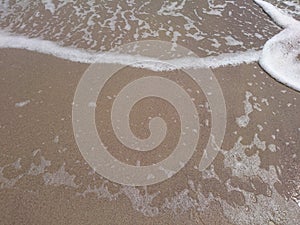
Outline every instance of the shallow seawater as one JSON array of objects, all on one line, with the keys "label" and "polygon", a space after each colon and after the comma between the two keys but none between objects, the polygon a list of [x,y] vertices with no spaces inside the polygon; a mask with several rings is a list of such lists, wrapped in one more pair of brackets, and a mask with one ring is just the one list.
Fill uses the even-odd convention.
[{"label": "shallow seawater", "polygon": [[190,48],[200,56],[208,56],[252,49],[259,50],[267,39],[276,34],[279,30],[262,11],[259,7],[251,1],[166,1],[133,1],[129,0],[120,2],[114,1],[19,1],[11,5],[11,1],[2,1],[0,26],[5,30],[30,37],[40,38],[56,42],[61,45],[100,51],[106,51],[121,44],[139,40],[164,40]]},{"label": "shallow seawater", "polygon": [[[267,41],[281,30],[253,1],[214,1],[210,0],[196,1],[133,1],[129,0],[120,2],[112,1],[17,1],[7,1],[0,1],[0,26],[3,30],[1,47],[23,48],[19,45],[26,45],[26,38],[21,40],[13,40],[10,34],[21,35],[30,38],[34,38],[26,49],[53,54],[70,60],[82,62],[93,62],[85,56],[92,52],[102,53],[131,42],[145,40],[159,40],[173,43],[172,51],[176,51],[176,46],[180,45],[192,50],[200,57],[217,56],[222,56],[211,60],[208,66],[213,67],[223,66],[227,64],[233,64],[257,61],[259,52]],[[297,18],[299,17],[299,5],[293,1],[278,1],[277,6],[286,13]],[[42,43],[36,40],[49,40],[58,45],[87,51],[73,53],[69,48],[63,48],[52,50],[53,46]],[[233,53],[235,58],[239,57],[239,61],[231,61],[232,56],[227,53]],[[198,66],[196,62],[190,66]],[[7,37],[12,40],[7,43]],[[93,54],[87,57],[94,58]]]}]

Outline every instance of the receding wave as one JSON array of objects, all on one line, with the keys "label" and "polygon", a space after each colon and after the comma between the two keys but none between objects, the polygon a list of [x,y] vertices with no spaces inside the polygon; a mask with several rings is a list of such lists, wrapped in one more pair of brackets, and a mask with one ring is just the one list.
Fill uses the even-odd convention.
[{"label": "receding wave", "polygon": [[[272,76],[279,81],[295,89],[300,91],[300,70],[299,66],[300,44],[300,24],[298,20],[300,15],[300,5],[292,1],[278,1],[276,7],[267,2],[261,0],[249,1],[226,1],[222,3],[209,0],[193,1],[164,1],[160,2],[144,0],[140,1],[131,0],[118,2],[112,1],[93,0],[84,2],[75,0],[65,1],[53,1],[49,0],[37,1],[23,0],[25,1],[0,1],[0,47],[25,49],[51,55],[76,62],[87,63],[99,62],[106,63],[118,63],[124,65],[129,65],[138,61],[145,61],[159,62],[160,60],[141,56],[113,53],[109,50],[131,42],[147,40],[159,40],[171,42],[175,48],[180,45],[190,49],[197,54],[199,58],[188,57],[171,59],[167,62],[174,65],[173,69],[206,67],[215,68],[223,66],[254,62],[259,60],[261,66]],[[154,70],[167,70],[171,68],[147,62],[134,65]],[[254,2],[258,3],[274,21],[270,20]],[[276,24],[284,28],[282,32]]]},{"label": "receding wave", "polygon": [[189,57],[179,58],[175,58],[171,60],[162,60],[136,55],[121,54],[113,52],[99,52],[99,53],[87,50],[61,46],[56,43],[49,41],[21,36],[17,36],[4,32],[0,32],[0,48],[11,48],[24,49],[41,53],[48,54],[64,59],[76,62],[85,63],[115,63],[125,65],[132,65],[158,71],[170,70],[170,67],[165,64],[156,64],[160,62],[164,62],[172,65],[171,69],[196,68],[215,68],[230,65],[237,65],[243,63],[251,63],[257,61],[261,53],[260,51],[250,50],[244,52],[232,53],[226,53],[216,56],[210,56],[202,58]]}]

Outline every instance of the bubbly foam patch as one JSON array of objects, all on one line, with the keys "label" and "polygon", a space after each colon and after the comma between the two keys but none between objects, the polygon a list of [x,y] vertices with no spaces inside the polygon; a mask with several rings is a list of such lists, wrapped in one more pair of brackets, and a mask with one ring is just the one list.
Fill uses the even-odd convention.
[{"label": "bubbly foam patch", "polygon": [[300,52],[300,22],[289,16],[285,14],[277,8],[269,3],[261,0],[255,0],[256,3],[260,5],[269,16],[273,19],[275,23],[284,28],[285,29],[276,35],[268,41],[266,43],[263,49],[262,55],[259,61],[261,66],[273,77],[279,81],[296,90],[300,91],[300,64],[298,59]]},{"label": "bubbly foam patch", "polygon": [[271,74],[274,78],[290,87],[294,88],[296,90],[300,91],[300,63],[298,59],[297,61],[297,56],[300,52],[300,26],[298,27],[291,27],[287,28],[277,35],[268,41],[264,47],[260,63],[267,72]]}]

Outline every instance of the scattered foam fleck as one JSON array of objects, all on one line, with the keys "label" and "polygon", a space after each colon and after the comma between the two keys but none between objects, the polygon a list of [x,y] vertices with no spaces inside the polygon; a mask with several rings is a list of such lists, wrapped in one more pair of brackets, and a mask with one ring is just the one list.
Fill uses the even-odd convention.
[{"label": "scattered foam fleck", "polygon": [[58,135],[56,136],[55,137],[53,141],[56,145],[59,141],[59,136]]},{"label": "scattered foam fleck", "polygon": [[146,187],[145,189],[145,193],[143,196],[137,188],[128,186],[124,186],[121,190],[130,200],[132,204],[133,208],[147,216],[153,217],[158,215],[159,213],[159,209],[156,207],[151,206],[151,204],[153,200],[159,193],[160,192],[156,192],[152,194],[150,194],[148,193]]},{"label": "scattered foam fleck", "polygon": [[18,180],[24,176],[22,174],[17,176],[17,177],[12,178],[8,178],[4,177],[3,170],[6,168],[4,167],[0,167],[0,189],[10,188],[14,187]]},{"label": "scattered foam fleck", "polygon": [[20,161],[21,163],[21,158],[18,158],[13,164],[12,162],[12,166],[16,169],[19,170],[17,169],[21,169],[22,165],[21,167]]},{"label": "scattered foam fleck", "polygon": [[45,169],[51,165],[51,161],[47,160],[42,156],[41,155],[40,163],[41,164],[37,165],[33,163],[31,163],[31,166],[28,172],[28,175],[31,175],[36,176],[45,172]]},{"label": "scattered foam fleck", "polygon": [[30,103],[30,100],[26,100],[26,101],[16,103],[15,106],[16,107],[23,107]]},{"label": "scattered foam fleck", "polygon": [[74,181],[74,180],[76,176],[74,175],[70,175],[65,169],[64,165],[62,165],[59,170],[53,173],[48,172],[43,175],[44,181],[46,185],[51,185],[58,186],[63,185],[77,188],[78,186]]},{"label": "scattered foam fleck", "polygon": [[227,36],[225,37],[226,43],[226,44],[232,46],[243,45],[243,43],[235,39],[235,38],[231,36]]},{"label": "scattered foam fleck", "polygon": [[46,4],[45,5],[45,9],[48,10],[53,14],[55,13],[55,10],[56,8],[53,2],[51,1],[53,0],[42,0],[42,3]]},{"label": "scattered foam fleck", "polygon": [[272,152],[276,152],[276,145],[272,144],[271,143],[268,147],[268,149]]},{"label": "scattered foam fleck", "polygon": [[245,98],[247,98],[243,101],[244,105],[245,114],[237,118],[236,117],[236,122],[239,126],[240,127],[247,127],[250,121],[250,119],[249,115],[253,112],[253,108],[252,105],[249,100],[252,95],[253,97],[252,93],[247,91],[245,95]]}]

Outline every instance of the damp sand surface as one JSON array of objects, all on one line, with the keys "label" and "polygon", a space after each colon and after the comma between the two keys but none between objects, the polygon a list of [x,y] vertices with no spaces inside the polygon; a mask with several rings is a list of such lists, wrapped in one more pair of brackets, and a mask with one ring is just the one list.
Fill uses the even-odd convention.
[{"label": "damp sand surface", "polygon": [[[1,195],[1,217],[4,224],[17,223],[38,223],[44,221],[74,224],[90,222],[108,224],[115,223],[131,224],[133,220],[140,224],[266,224],[270,221],[280,224],[295,224],[299,219],[299,207],[296,202],[299,192],[299,119],[299,93],[288,88],[269,77],[256,63],[231,67],[226,67],[213,70],[222,88],[227,108],[227,127],[223,145],[216,159],[211,166],[201,173],[197,168],[201,155],[201,147],[185,168],[169,180],[146,188],[128,187],[112,183],[93,172],[81,156],[74,139],[71,118],[73,97],[78,82],[88,65],[70,62],[47,55],[21,50],[1,50],[1,99],[2,105],[1,124]],[[150,112],[145,106],[133,113],[132,123],[140,123],[157,110],[166,109],[161,113],[168,118],[176,116],[173,109],[165,105],[165,102],[157,102],[150,100],[144,104],[155,109]],[[159,159],[155,153],[146,157],[130,152],[126,158],[116,151],[114,157],[133,165],[138,160],[146,164]],[[126,81],[126,73],[137,77],[149,71],[129,67],[120,72],[120,82]],[[172,146],[178,125],[169,119],[173,134],[165,141],[165,146]],[[205,119],[209,119],[209,113],[203,110],[203,144],[207,138],[208,132],[205,128]],[[205,105],[205,96],[197,94],[196,99]],[[101,121],[96,115],[97,129],[101,132]],[[143,136],[145,129],[136,129],[137,134]],[[182,79],[180,72],[174,73],[172,76]],[[161,151],[161,157],[167,156],[168,152]],[[117,89],[113,86],[109,89],[112,93]],[[111,138],[112,148],[117,144]],[[164,71],[160,76],[169,76]],[[185,80],[187,86],[194,87]]]}]

